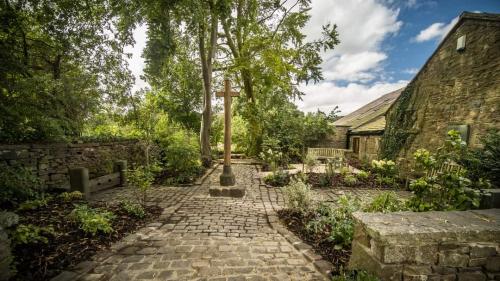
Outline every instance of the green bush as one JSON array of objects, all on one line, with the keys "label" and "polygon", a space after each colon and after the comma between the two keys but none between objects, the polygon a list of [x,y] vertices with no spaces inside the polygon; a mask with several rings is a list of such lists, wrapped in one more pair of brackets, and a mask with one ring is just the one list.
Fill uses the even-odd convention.
[{"label": "green bush", "polygon": [[80,229],[86,233],[90,234],[94,236],[99,232],[107,234],[111,233],[113,230],[111,222],[116,216],[111,212],[107,211],[103,211],[99,209],[92,208],[86,205],[76,205],[74,210],[70,213],[69,218],[78,224]]},{"label": "green bush", "polygon": [[386,213],[391,212],[404,211],[408,210],[408,208],[405,201],[399,199],[396,193],[392,191],[388,191],[381,193],[374,197],[371,202],[364,207],[364,212],[379,212]]},{"label": "green bush", "polygon": [[395,162],[391,160],[381,159],[383,160],[372,160],[371,167],[376,176],[377,181],[380,185],[391,186],[396,187],[397,185],[396,178],[397,180],[397,171]]},{"label": "green bush", "polygon": [[162,155],[162,160],[169,177],[173,179],[172,183],[185,183],[192,182],[197,175],[201,172],[200,150],[198,138],[195,134],[181,128],[174,130],[168,136],[162,137],[159,141],[160,146],[163,150]]},{"label": "green bush", "polygon": [[351,174],[346,175],[343,179],[343,181],[346,185],[350,186],[353,186],[357,184],[358,182],[358,180],[355,175]]},{"label": "green bush", "polygon": [[280,169],[278,169],[278,170],[269,174],[264,178],[264,182],[269,185],[277,187],[281,187],[286,185],[289,183],[290,179],[289,173]]},{"label": "green bush", "polygon": [[443,146],[439,148],[436,154],[432,154],[424,149],[417,150],[414,154],[414,158],[416,162],[415,168],[422,176],[414,180],[410,184],[410,188],[414,194],[410,199],[408,203],[411,208],[415,211],[446,210],[465,210],[478,207],[480,202],[480,190],[474,189],[470,180],[466,177],[467,171],[463,170],[457,171],[440,171],[441,166],[460,158],[466,150],[466,144],[462,141],[458,132],[453,130],[448,133],[448,138]]},{"label": "green bush", "polygon": [[299,180],[292,182],[287,186],[283,189],[283,193],[286,200],[286,207],[294,211],[304,213],[308,211],[311,207],[313,203],[312,193],[309,185]]},{"label": "green bush", "polygon": [[305,157],[304,163],[306,166],[308,172],[311,173],[313,172],[315,167],[318,165],[318,161],[315,157],[310,154],[307,154],[306,159]]},{"label": "green bush", "polygon": [[360,180],[367,180],[369,178],[370,174],[370,173],[366,171],[361,170],[356,174],[356,178]]},{"label": "green bush", "polygon": [[144,208],[139,204],[134,203],[129,201],[121,201],[120,204],[121,208],[128,214],[135,217],[140,219],[144,218],[146,214]]},{"label": "green bush", "polygon": [[41,227],[30,224],[24,225],[26,224],[19,224],[16,228],[11,235],[11,238],[14,245],[29,244],[34,244],[39,243],[48,244],[48,236],[55,236],[55,231],[51,226],[45,227]]},{"label": "green bush", "polygon": [[347,272],[342,272],[338,275],[332,277],[332,281],[381,281],[377,277],[365,271],[351,271]]},{"label": "green bush", "polygon": [[45,196],[47,197],[39,199],[28,200],[20,204],[18,208],[19,211],[35,210],[48,205],[48,204],[52,199],[53,198],[49,196]]},{"label": "green bush", "polygon": [[35,198],[40,191],[41,186],[38,178],[29,169],[19,166],[11,166],[4,164],[0,164],[0,207],[10,208],[15,207],[21,202]]},{"label": "green bush", "polygon": [[64,192],[58,195],[57,198],[62,200],[65,202],[69,202],[73,201],[82,200],[83,198],[83,194],[79,191],[75,191],[71,192]]},{"label": "green bush", "polygon": [[142,166],[127,171],[127,181],[129,185],[132,189],[137,201],[141,206],[145,206],[147,200],[147,196],[150,189],[154,180],[154,174],[153,169]]}]

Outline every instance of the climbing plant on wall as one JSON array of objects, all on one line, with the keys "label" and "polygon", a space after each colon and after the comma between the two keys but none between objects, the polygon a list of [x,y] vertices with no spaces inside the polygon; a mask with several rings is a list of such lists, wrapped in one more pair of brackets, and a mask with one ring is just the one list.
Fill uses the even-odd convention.
[{"label": "climbing plant on wall", "polygon": [[411,97],[415,88],[412,82],[403,90],[398,100],[394,104],[387,117],[387,123],[381,145],[381,150],[382,158],[391,159],[395,159],[401,150],[411,139],[413,135],[411,131],[415,118],[410,110],[411,106]]}]

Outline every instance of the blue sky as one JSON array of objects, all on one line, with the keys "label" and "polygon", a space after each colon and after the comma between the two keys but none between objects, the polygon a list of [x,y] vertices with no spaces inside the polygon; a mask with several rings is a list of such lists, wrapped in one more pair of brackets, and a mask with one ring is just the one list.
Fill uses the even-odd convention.
[{"label": "blue sky", "polygon": [[[337,24],[341,42],[334,50],[321,54],[324,61],[322,65],[325,80],[317,84],[300,86],[300,90],[305,93],[303,99],[295,101],[302,111],[315,111],[319,109],[328,112],[338,105],[344,115],[385,94],[405,86],[411,79],[434,51],[443,37],[456,22],[462,11],[500,13],[500,0],[312,0],[311,19],[303,31],[311,41],[320,35],[322,25],[330,22]],[[146,26],[141,26],[133,32],[136,44],[127,50],[133,55],[129,62],[130,68],[136,77],[135,90],[148,85],[139,78],[145,65],[141,55],[146,39]]]}]

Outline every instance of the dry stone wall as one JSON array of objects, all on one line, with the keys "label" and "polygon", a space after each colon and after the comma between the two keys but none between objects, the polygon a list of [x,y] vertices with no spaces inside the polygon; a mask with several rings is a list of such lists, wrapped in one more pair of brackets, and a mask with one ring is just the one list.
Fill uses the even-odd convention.
[{"label": "dry stone wall", "polygon": [[500,280],[500,209],[488,209],[490,210],[416,213],[410,212],[400,212],[388,214],[366,213],[355,213],[355,230],[352,253],[349,264],[349,268],[366,270],[376,275],[383,280],[459,280],[483,280]]},{"label": "dry stone wall", "polygon": [[22,166],[31,170],[40,180],[43,188],[69,188],[69,168],[78,167],[85,167],[89,169],[89,177],[93,178],[107,174],[112,172],[114,160],[126,160],[130,165],[144,163],[145,161],[143,146],[137,141],[120,141],[122,142],[99,143],[61,144],[37,144],[15,145],[0,145],[0,164],[11,166]]}]

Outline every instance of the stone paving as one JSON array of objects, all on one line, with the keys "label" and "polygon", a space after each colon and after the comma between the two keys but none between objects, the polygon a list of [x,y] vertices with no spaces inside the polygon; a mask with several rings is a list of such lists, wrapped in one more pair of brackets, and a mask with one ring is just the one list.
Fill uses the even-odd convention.
[{"label": "stone paving", "polygon": [[[114,244],[111,248],[96,255],[92,260],[83,262],[53,279],[57,281],[64,280],[327,280],[326,275],[331,266],[328,262],[322,260],[310,247],[280,225],[276,211],[284,207],[284,199],[280,188],[269,188],[260,182],[258,166],[242,161],[232,166],[239,185],[244,185],[247,192],[245,198],[209,197],[208,188],[212,185],[217,185],[221,170],[221,165],[200,185],[177,187],[154,186],[151,190],[148,203],[158,205],[164,209],[160,217],[152,223]],[[374,190],[315,190],[314,195],[317,200],[334,201],[339,195],[350,192],[360,196],[369,198],[381,191]],[[92,200],[108,202],[132,198],[133,194],[130,188],[118,188],[101,192],[95,195]],[[405,192],[400,192],[400,196],[406,197]]]},{"label": "stone paving", "polygon": [[[96,255],[92,260],[81,263],[74,268],[62,273],[52,280],[249,280],[326,280],[325,274],[320,273],[314,259],[308,258],[273,227],[269,220],[276,222],[275,209],[284,203],[279,192],[273,192],[260,183],[257,167],[250,165],[234,165],[233,169],[238,180],[237,184],[243,184],[247,189],[247,195],[243,198],[213,198],[208,195],[208,187],[218,181],[221,168],[217,168],[202,185],[186,187],[156,187],[151,191],[150,204],[156,204],[164,208],[162,215],[154,222],[114,244],[111,248]],[[95,196],[93,200],[106,201],[125,199],[131,196],[131,190],[124,188],[105,191]]]}]

